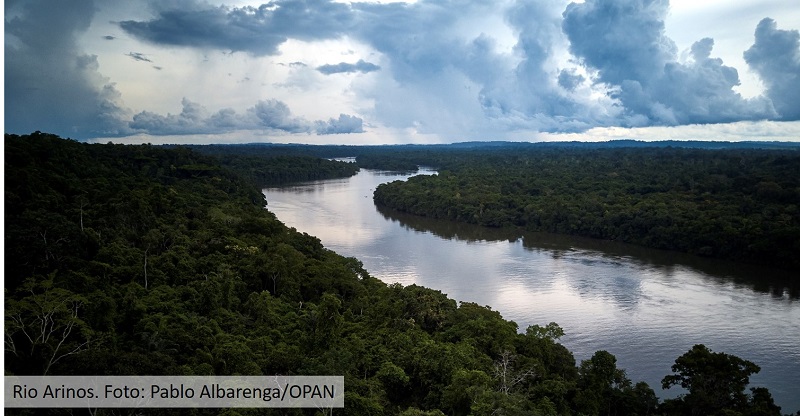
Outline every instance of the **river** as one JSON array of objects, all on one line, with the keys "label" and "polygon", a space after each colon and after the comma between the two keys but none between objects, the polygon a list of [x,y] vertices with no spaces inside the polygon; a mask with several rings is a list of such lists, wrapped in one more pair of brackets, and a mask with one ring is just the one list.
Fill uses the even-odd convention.
[{"label": "river", "polygon": [[560,341],[573,352],[578,362],[602,349],[614,354],[633,382],[646,381],[662,399],[682,393],[675,388],[662,391],[660,380],[671,372],[673,361],[696,344],[703,343],[713,351],[736,355],[760,365],[761,372],[751,377],[751,386],[767,386],[784,414],[800,410],[800,288],[790,286],[791,276],[784,272],[605,241],[539,233],[521,233],[422,218],[376,208],[371,195],[377,184],[409,177],[399,174],[362,169],[355,177],[264,189],[269,208],[284,224],[320,238],[324,246],[340,254],[360,259],[370,274],[388,283],[415,284],[443,291],[453,299],[487,305],[518,324],[521,331],[530,325],[557,322],[567,334]]}]

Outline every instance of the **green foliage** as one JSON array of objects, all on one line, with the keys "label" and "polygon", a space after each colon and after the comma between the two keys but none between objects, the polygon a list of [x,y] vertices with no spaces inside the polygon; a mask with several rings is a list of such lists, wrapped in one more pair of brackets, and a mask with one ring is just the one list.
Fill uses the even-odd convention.
[{"label": "green foliage", "polygon": [[393,155],[370,153],[361,154],[355,159],[359,166],[368,169],[375,169],[399,172],[418,172],[418,166],[416,162],[403,158],[399,158]]},{"label": "green foliage", "polygon": [[397,159],[438,167],[438,175],[422,175],[381,185],[373,192],[376,204],[412,214],[494,227],[511,227],[613,240],[713,257],[765,264],[791,269],[800,269],[800,217],[800,154],[791,150],[645,148],[525,147],[519,146],[467,149],[445,149],[398,153]]},{"label": "green foliage", "polygon": [[[325,159],[304,154],[300,151],[292,151],[284,147],[277,147],[257,145],[214,145],[200,146],[188,146],[199,153],[211,156],[218,160],[221,165],[260,187],[281,185],[296,182],[347,177],[355,175],[359,171],[359,166],[353,163]],[[195,166],[193,172],[199,171]]]},{"label": "green foliage", "polygon": [[677,359],[672,367],[673,375],[666,376],[662,381],[663,388],[679,386],[689,391],[688,393],[668,403],[667,407],[672,413],[683,414],[699,414],[708,415],[723,414],[730,410],[750,414],[765,414],[780,415],[780,408],[775,406],[768,391],[762,388],[754,388],[752,398],[745,393],[751,375],[760,372],[760,367],[752,362],[732,355],[713,352],[703,345],[698,344]]},{"label": "green foliage", "polygon": [[616,368],[616,358],[606,351],[597,351],[590,359],[582,362],[579,370],[578,391],[575,397],[575,403],[579,413],[593,415],[612,415],[616,414],[637,415],[647,415],[655,410],[658,402],[654,392],[645,382],[639,382],[634,386],[623,370]]},{"label": "green foliage", "polygon": [[[645,383],[632,385],[611,354],[600,352],[577,368],[572,353],[557,341],[565,333],[556,323],[530,327],[524,333],[494,310],[470,303],[457,304],[439,291],[416,286],[387,285],[370,276],[357,259],[342,257],[324,248],[318,239],[286,227],[264,208],[264,200],[257,188],[213,159],[182,147],[168,149],[150,146],[88,145],[37,132],[28,136],[6,136],[5,374],[102,375],[230,375],[234,374],[341,375],[345,376],[345,415],[409,415],[476,414],[536,415],[607,414],[651,414],[657,400]],[[776,408],[767,389],[756,388],[748,400],[735,402],[733,409],[749,415],[773,414]],[[231,414],[317,414],[318,409],[274,411],[227,410]],[[777,187],[764,185],[763,198],[776,198]],[[734,390],[744,388],[747,378],[727,380]],[[696,389],[703,384],[693,377],[685,381]],[[689,357],[680,361],[687,369],[694,365]],[[679,409],[679,400],[663,410]],[[216,412],[193,410],[187,413],[210,414]]]}]

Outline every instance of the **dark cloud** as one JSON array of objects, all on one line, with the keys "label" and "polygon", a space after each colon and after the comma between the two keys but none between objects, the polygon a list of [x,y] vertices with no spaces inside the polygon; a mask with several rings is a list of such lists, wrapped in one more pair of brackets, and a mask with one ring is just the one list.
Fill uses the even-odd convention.
[{"label": "dark cloud", "polygon": [[5,51],[5,124],[7,132],[26,133],[37,130],[52,132],[68,137],[81,138],[128,133],[122,120],[127,117],[126,112],[119,104],[119,94],[110,81],[101,75],[97,57],[83,52],[78,46],[77,37],[88,29],[95,11],[94,3],[90,0],[77,0],[66,2],[54,2],[46,0],[33,0],[22,3],[5,25],[6,46]]},{"label": "dark cloud", "polygon": [[[374,118],[385,125],[401,128],[413,127],[417,131],[464,137],[465,132],[484,137],[497,131],[496,120],[517,116],[509,114],[518,109],[517,103],[505,94],[509,91],[519,98],[518,88],[507,81],[513,77],[514,58],[497,52],[496,41],[490,34],[491,26],[483,33],[468,27],[467,21],[481,22],[485,17],[498,14],[496,5],[490,2],[468,1],[420,1],[412,4],[398,3],[379,4],[371,3],[353,3],[359,22],[355,27],[351,36],[374,47],[382,56],[381,70],[374,90],[368,92],[368,96],[375,104]],[[414,101],[413,107],[405,104]]]},{"label": "dark cloud", "polygon": [[669,4],[668,0],[588,0],[584,3],[570,3],[563,14],[563,30],[569,36],[571,52],[599,70],[602,82],[619,85],[628,80],[645,81],[662,72],[665,63],[673,61],[677,51],[673,41],[666,36],[664,20],[667,14]]},{"label": "dark cloud", "polygon": [[144,55],[144,54],[136,52],[131,52],[125,55],[128,56],[137,61],[149,62],[152,63],[152,60],[151,60]]},{"label": "dark cloud", "polygon": [[148,21],[124,21],[119,23],[121,28],[137,38],[158,44],[217,49],[246,52],[258,56],[277,54],[279,46],[289,38],[304,40],[314,40],[334,38],[346,32],[351,24],[352,17],[349,6],[324,0],[278,0],[256,7],[214,7],[194,1],[187,1],[179,3],[182,8],[173,8],[161,10],[156,18]]},{"label": "dark cloud", "polygon": [[775,21],[766,17],[758,25],[755,31],[755,44],[744,53],[744,57],[749,66],[757,72],[767,88],[767,94],[782,119],[787,120],[800,120],[800,33],[796,30],[779,30]]},{"label": "dark cloud", "polygon": [[744,100],[733,88],[740,84],[737,69],[724,65],[722,59],[710,57],[714,42],[708,37],[695,43],[692,47],[692,62],[685,64],[674,62],[666,63],[662,74],[648,85],[652,99],[650,103],[655,108],[655,104],[664,104],[665,115],[659,119],[670,125],[686,124],[730,122],[744,120],[755,120],[774,116],[774,112],[768,101],[763,99]]},{"label": "dark cloud", "polygon": [[618,99],[624,109],[623,125],[671,125],[701,123],[715,123],[769,118],[775,115],[768,101],[763,99],[745,100],[732,89],[739,84],[738,72],[733,68],[724,65],[721,59],[711,58],[713,39],[702,39],[692,46],[692,62],[678,63],[675,44],[665,35],[664,20],[668,11],[668,0],[588,0],[582,4],[571,3],[564,12],[563,29],[570,41],[570,51],[598,74],[597,82],[610,86],[614,98]]},{"label": "dark cloud", "polygon": [[[558,82],[558,75],[553,66],[559,51],[565,50],[567,42],[561,28],[563,4],[562,0],[516,1],[500,16],[495,3],[464,0],[447,2],[421,1],[413,4],[393,3],[389,4],[357,3],[353,6],[358,15],[359,23],[351,36],[369,44],[383,55],[382,74],[370,99],[375,103],[375,118],[390,126],[413,127],[416,131],[444,133],[464,139],[465,133],[477,138],[512,130],[581,131],[598,124],[593,113],[596,104],[586,105],[572,97]],[[512,53],[503,49],[494,34],[495,23],[485,24],[488,16],[503,17],[518,38]],[[413,100],[415,106],[399,105]]]},{"label": "dark cloud", "polygon": [[318,134],[322,134],[363,133],[363,121],[361,118],[344,114],[340,114],[338,119],[331,118],[328,122],[318,121],[316,123],[316,130]]},{"label": "dark cloud", "polygon": [[[596,123],[582,103],[565,94],[563,90],[571,90],[558,83],[559,79],[550,66],[555,53],[561,43],[566,43],[561,28],[562,16],[558,13],[561,2],[552,0],[532,2],[519,0],[507,13],[509,23],[519,32],[515,51],[523,58],[514,70],[514,82],[512,91],[503,91],[501,97],[505,99],[513,98],[513,105],[509,106],[514,112],[524,114],[537,129],[549,131],[571,131],[585,129],[584,125]],[[575,83],[571,91],[579,84]],[[563,76],[560,80],[568,81]]]},{"label": "dark cloud", "polygon": [[583,83],[587,79],[581,75],[576,73],[574,69],[570,70],[564,69],[559,72],[558,81],[559,85],[566,90],[570,91],[574,91],[576,87]]},{"label": "dark cloud", "polygon": [[354,26],[350,35],[370,45],[388,58],[391,64],[388,69],[396,80],[401,83],[408,81],[427,80],[453,69],[478,82],[482,83],[498,73],[494,69],[502,61],[493,52],[491,38],[484,34],[466,38],[456,28],[460,20],[476,19],[496,12],[496,5],[473,1],[442,2],[436,1],[420,1],[412,4],[400,3],[377,4],[373,3],[354,3],[353,8],[358,24]]},{"label": "dark cloud", "polygon": [[[554,131],[583,131],[596,126],[651,126],[767,119],[800,120],[800,34],[778,29],[774,21],[765,18],[756,29],[754,45],[745,54],[746,62],[759,74],[767,89],[763,98],[743,99],[736,91],[740,74],[714,55],[714,39],[699,39],[680,60],[675,43],[666,36],[664,21],[668,12],[668,0],[587,0],[564,7],[564,0],[510,0],[500,12],[496,3],[474,0],[422,0],[412,3],[335,2],[331,0],[276,0],[257,7],[216,6],[201,0],[174,0],[151,3],[155,13],[151,20],[127,20],[118,24],[129,36],[156,44],[263,56],[278,54],[280,46],[289,39],[312,41],[346,38],[378,53],[380,66],[363,60],[311,67],[302,62],[285,63],[292,74],[286,85],[308,92],[319,86],[320,74],[371,73],[369,83],[351,85],[361,98],[373,104],[369,119],[386,126],[467,139],[523,130]],[[5,121],[10,132],[44,130],[74,137],[144,133],[163,135],[230,132],[239,129],[258,129],[277,132],[331,134],[363,131],[363,119],[345,114],[328,120],[312,121],[294,116],[285,102],[265,99],[244,110],[223,109],[213,113],[185,99],[180,114],[158,114],[144,110],[133,116],[123,108],[115,85],[101,75],[97,58],[78,48],[77,36],[85,33],[98,7],[92,0],[61,1],[6,1],[6,100]],[[147,55],[130,51],[129,58],[153,64]],[[501,36],[494,32],[497,24],[506,25]],[[511,49],[505,35],[515,36]],[[105,35],[103,40],[117,40],[117,36]]]},{"label": "dark cloud", "polygon": [[228,133],[238,130],[262,130],[289,133],[309,133],[314,132],[318,134],[355,133],[363,132],[363,122],[361,118],[340,113],[338,119],[311,122],[301,117],[294,116],[286,103],[275,99],[261,100],[241,114],[230,108],[222,109],[212,114],[199,104],[183,98],[181,113],[162,115],[147,111],[143,111],[133,116],[129,126],[133,132],[154,135],[180,135]]},{"label": "dark cloud", "polygon": [[[136,37],[158,43],[242,51],[257,55],[275,54],[279,45],[290,38],[308,40],[336,38],[344,34],[367,43],[381,53],[388,63],[388,79],[405,88],[403,92],[389,88],[374,92],[375,116],[390,126],[424,125],[426,117],[441,117],[441,111],[431,112],[432,106],[448,106],[454,114],[481,111],[483,117],[502,126],[553,131],[576,131],[603,125],[668,125],[761,119],[775,115],[767,100],[745,100],[732,89],[740,83],[736,70],[711,57],[713,39],[700,40],[692,49],[693,62],[678,63],[676,45],[666,36],[664,22],[669,7],[668,0],[593,0],[571,4],[560,14],[561,0],[517,1],[507,10],[506,19],[517,33],[516,60],[497,53],[494,38],[484,33],[467,40],[456,28],[471,18],[479,19],[495,11],[492,6],[478,1],[397,3],[384,4],[366,3],[341,4],[323,0],[293,2],[284,0],[260,6],[239,8],[213,7],[193,2],[182,2],[183,7],[161,11],[155,19],[146,22],[122,21],[121,27]],[[577,89],[588,81],[573,68],[552,69],[554,55],[562,44],[597,77],[591,80],[598,89],[606,88],[619,107],[613,111],[599,111],[600,104],[591,101],[588,94]],[[343,62],[316,67],[323,74],[373,72],[383,68],[360,59],[356,64]],[[419,104],[413,109],[399,111],[391,102],[406,99],[411,93]],[[441,98],[459,91],[460,104],[441,102]]]},{"label": "dark cloud", "polygon": [[356,64],[342,62],[337,64],[328,64],[317,67],[316,70],[326,75],[341,73],[356,73],[354,72],[367,73],[380,70],[380,66],[360,59]]}]

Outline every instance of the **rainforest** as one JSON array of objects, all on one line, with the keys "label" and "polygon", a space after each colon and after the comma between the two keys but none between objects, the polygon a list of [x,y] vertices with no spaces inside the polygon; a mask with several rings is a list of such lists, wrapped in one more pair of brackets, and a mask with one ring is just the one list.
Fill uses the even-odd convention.
[{"label": "rainforest", "polygon": [[[742,149],[603,149],[589,148],[483,149],[283,148],[258,152],[172,146],[89,144],[38,132],[26,136],[5,135],[5,375],[344,375],[346,415],[782,415],[767,388],[749,385],[749,378],[761,370],[755,362],[697,344],[678,358],[658,388],[682,388],[678,398],[659,400],[652,386],[630,379],[611,353],[601,349],[580,363],[559,341],[565,331],[555,322],[521,328],[488,306],[456,301],[437,290],[414,285],[387,284],[371,276],[358,259],[328,251],[317,238],[282,224],[271,211],[259,187],[266,184],[354,175],[360,166],[437,167],[439,173],[377,188],[374,202],[411,213],[487,225],[578,234],[718,257],[770,263],[796,270],[800,236],[797,205],[800,200],[800,158],[791,151]],[[323,414],[320,409],[194,409],[190,411],[150,409],[152,414]],[[357,156],[357,164],[319,159],[344,155]],[[11,414],[39,414],[29,409],[6,409]],[[113,409],[94,409],[94,414],[117,414]],[[42,413],[66,413],[67,408]]]},{"label": "rainforest", "polygon": [[778,266],[800,271],[800,210],[800,154],[794,151],[737,148],[732,149],[633,147],[616,148],[515,146],[476,150],[454,150],[432,154],[412,153],[404,155],[406,159],[436,166],[440,169],[439,175],[426,175],[382,185],[374,191],[376,204],[417,215],[454,220],[492,227],[516,227],[531,231],[543,231],[619,241],[660,249],[673,250],[705,256]]}]

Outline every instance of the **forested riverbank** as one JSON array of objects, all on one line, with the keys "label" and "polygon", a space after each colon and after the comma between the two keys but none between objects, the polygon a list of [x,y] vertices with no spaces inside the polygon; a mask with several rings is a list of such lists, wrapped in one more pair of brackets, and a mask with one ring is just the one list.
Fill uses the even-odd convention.
[{"label": "forested riverbank", "polygon": [[519,227],[529,231],[543,231],[619,241],[655,248],[680,251],[705,256],[777,266],[788,269],[800,269],[800,208],[800,154],[793,150],[737,149],[711,149],[648,147],[589,148],[585,147],[513,147],[459,150],[455,149],[414,153],[408,152],[399,157],[438,167],[440,174],[414,177],[407,181],[380,185],[373,194],[376,204],[414,214],[493,227]]},{"label": "forested riverbank", "polygon": [[257,145],[196,145],[187,147],[202,154],[211,156],[218,160],[222,167],[232,170],[245,179],[260,187],[281,185],[296,182],[347,177],[354,175],[358,172],[359,166],[353,163],[347,163],[329,160],[309,154],[310,147],[305,147],[306,151],[292,147],[280,147]]},{"label": "forested riverbank", "polygon": [[[357,259],[343,257],[324,248],[316,238],[286,227],[268,211],[259,187],[220,165],[217,160],[182,147],[169,149],[151,146],[90,145],[35,132],[29,136],[5,135],[5,363],[6,374],[90,375],[345,375],[345,415],[517,414],[521,415],[622,414],[685,414],[694,410],[703,414],[780,415],[766,388],[749,389],[748,377],[759,370],[753,362],[697,346],[679,358],[662,386],[685,385],[688,394],[659,404],[652,387],[630,380],[611,354],[602,350],[581,364],[557,341],[564,333],[555,323],[521,329],[489,308],[469,303],[457,303],[438,291],[417,286],[388,285],[370,276]],[[317,414],[317,409],[287,409],[260,411],[241,409],[240,414]],[[45,316],[51,336],[38,335]],[[713,387],[701,381],[707,375],[719,380]],[[218,409],[204,409],[193,413],[218,413]]]}]

